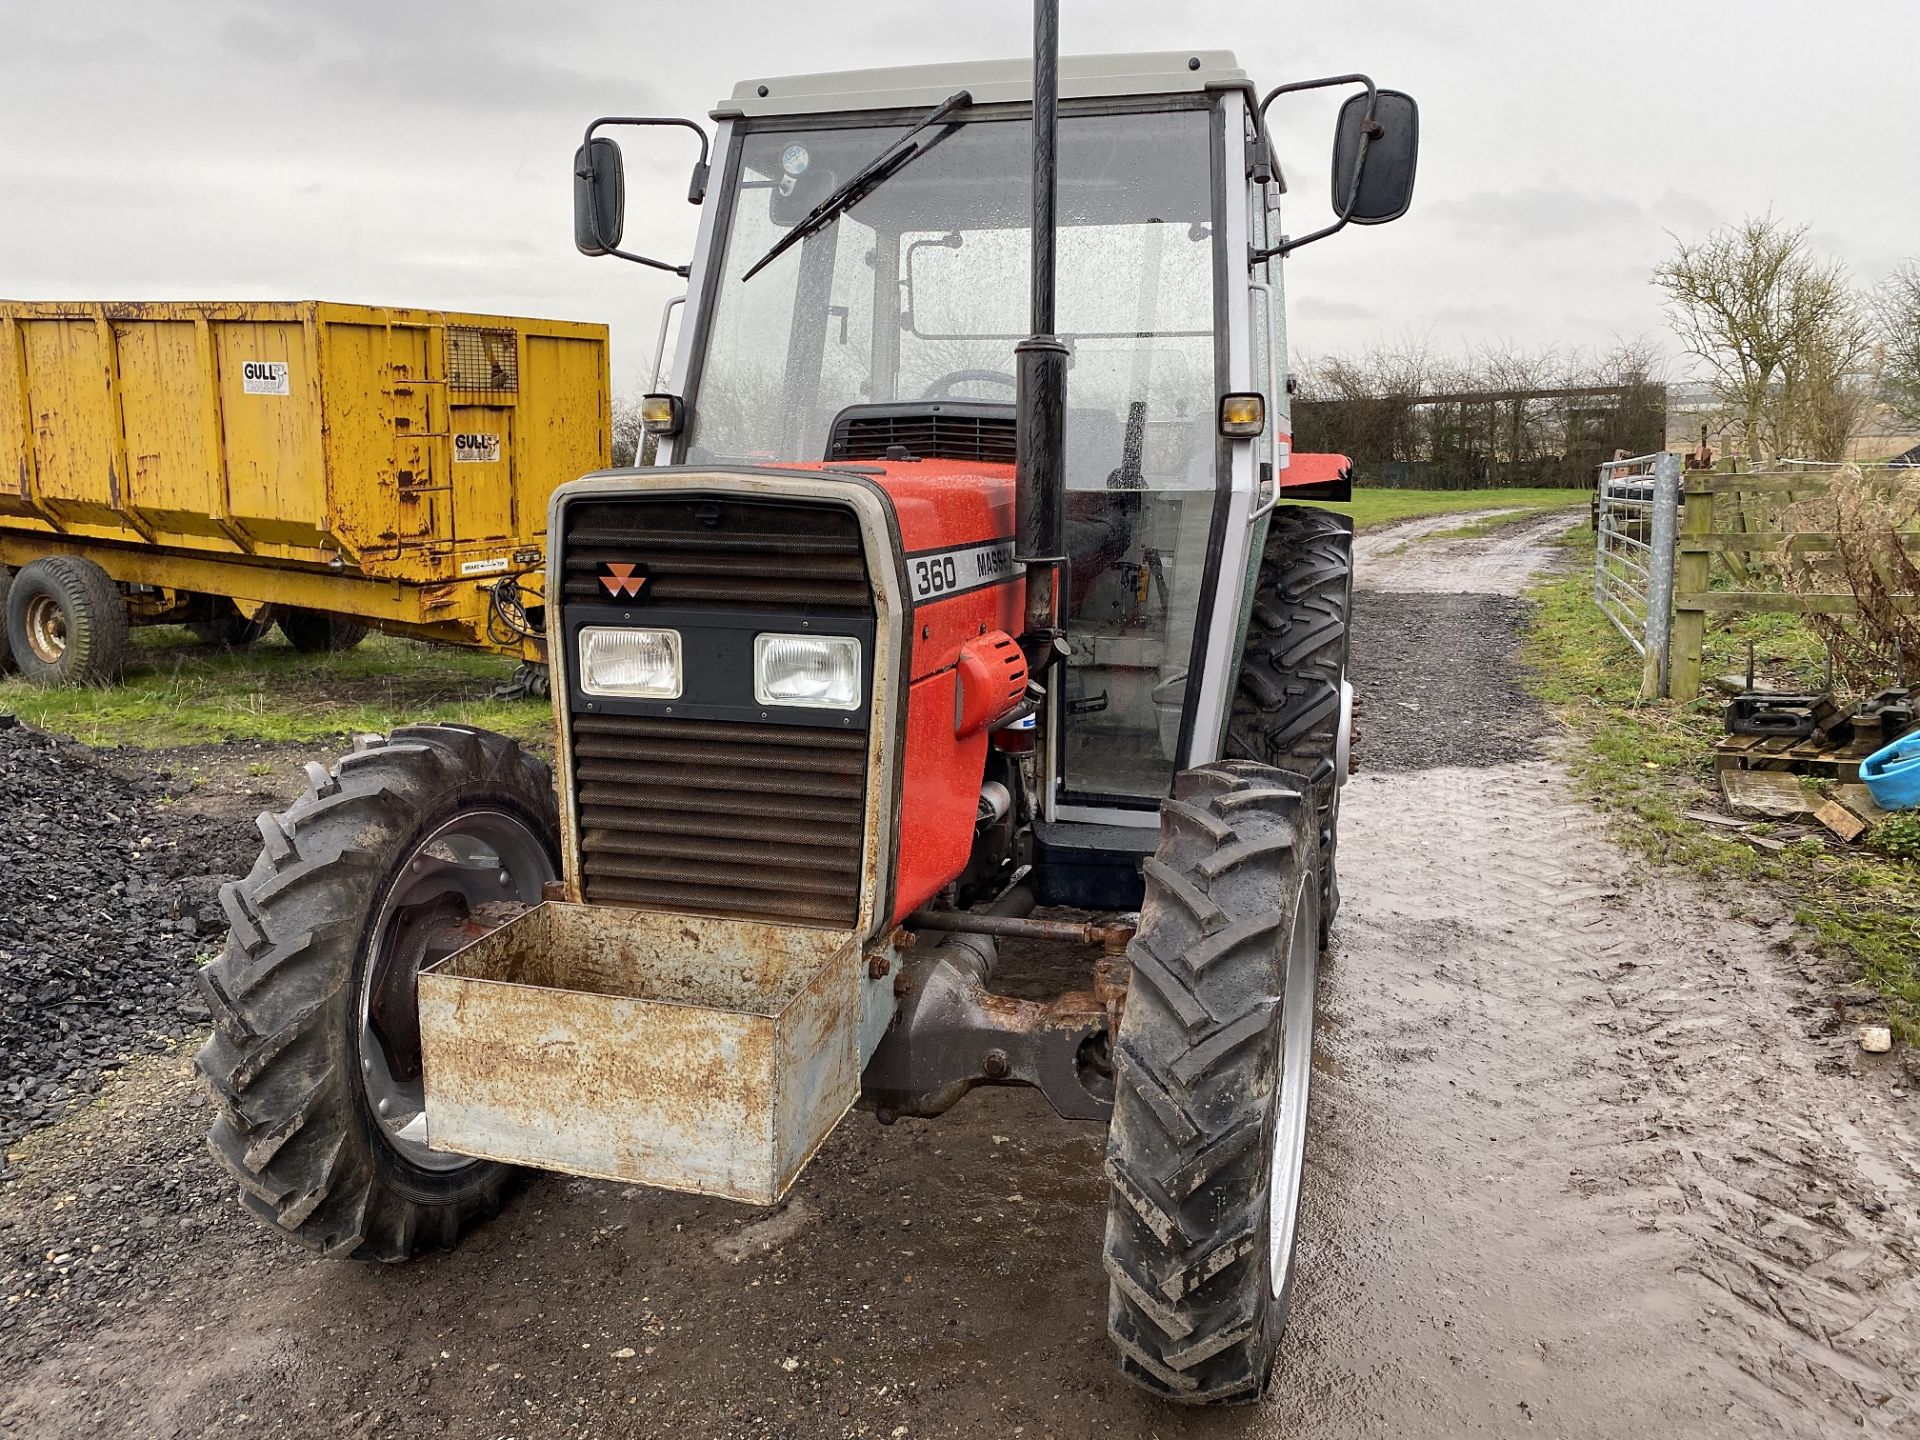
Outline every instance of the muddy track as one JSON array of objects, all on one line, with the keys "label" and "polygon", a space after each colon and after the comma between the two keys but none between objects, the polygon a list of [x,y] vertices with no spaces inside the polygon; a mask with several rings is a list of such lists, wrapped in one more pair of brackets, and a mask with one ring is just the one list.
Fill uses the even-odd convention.
[{"label": "muddy track", "polygon": [[[1352,1327],[1398,1338],[1371,1348],[1365,1383],[1347,1397],[1363,1434],[1516,1432],[1529,1422],[1549,1434],[1904,1435],[1920,1422],[1920,1148],[1896,1078],[1854,1074],[1850,1039],[1822,1021],[1826,977],[1796,946],[1784,917],[1741,918],[1688,884],[1640,874],[1612,847],[1551,762],[1357,779],[1347,814],[1357,903],[1346,913],[1327,1047],[1340,1073],[1326,1089],[1330,1197],[1315,1259],[1331,1291],[1297,1320],[1290,1345],[1350,1347]],[[1410,1306],[1426,1325],[1395,1317]]]},{"label": "muddy track", "polygon": [[[1106,1354],[1099,1132],[1055,1119],[1031,1093],[978,1092],[940,1122],[846,1120],[778,1212],[543,1176],[455,1255],[382,1270],[308,1259],[243,1222],[201,1144],[206,1118],[183,1056],[131,1065],[94,1106],[31,1138],[0,1201],[0,1426],[33,1437],[166,1436],[1061,1436],[1901,1436],[1920,1428],[1920,1159],[1913,1100],[1890,1065],[1862,1065],[1832,1014],[1826,978],[1781,917],[1750,901],[1741,914],[1680,876],[1644,873],[1615,850],[1540,739],[1513,670],[1522,564],[1480,571],[1492,593],[1447,593],[1457,542],[1426,540],[1388,558],[1392,533],[1363,559],[1356,680],[1367,711],[1417,681],[1423,707],[1411,725],[1364,719],[1363,769],[1344,800],[1344,904],[1326,977],[1301,1275],[1273,1399],[1258,1411],[1206,1416],[1164,1409],[1122,1387]],[[1008,982],[1066,956],[1007,948]],[[1531,522],[1533,561],[1551,562],[1550,527]],[[1523,720],[1489,743],[1484,721]]]},{"label": "muddy track", "polygon": [[1360,583],[1377,591],[1424,594],[1519,594],[1533,576],[1559,562],[1558,540],[1581,517],[1579,511],[1558,511],[1534,518],[1523,517],[1478,537],[1426,538],[1469,523],[1509,513],[1497,510],[1431,517],[1362,533],[1355,539],[1356,574]]}]

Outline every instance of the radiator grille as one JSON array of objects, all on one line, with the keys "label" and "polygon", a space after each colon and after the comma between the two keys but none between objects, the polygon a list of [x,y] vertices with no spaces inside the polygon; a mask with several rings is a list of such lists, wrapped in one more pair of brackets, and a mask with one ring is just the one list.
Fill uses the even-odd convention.
[{"label": "radiator grille", "polygon": [[678,498],[643,501],[576,502],[568,506],[564,559],[564,591],[566,600],[604,600],[598,577],[602,562],[640,562],[648,577],[650,602],[659,605],[693,605],[722,609],[796,608],[865,613],[872,607],[857,518],[844,508],[725,499]]},{"label": "radiator grille", "polygon": [[[848,927],[857,919],[862,889],[869,740],[867,729],[575,710],[569,715],[581,884],[585,901],[678,913]],[[859,519],[844,506],[749,499],[638,495],[571,502],[565,507],[562,559],[566,603],[605,603],[597,572],[603,560],[645,565],[648,607],[694,606],[718,610],[873,614]]]},{"label": "radiator grille", "polygon": [[851,925],[857,916],[862,867],[867,737],[861,732],[662,717],[575,714],[573,745],[585,901],[727,917]]},{"label": "radiator grille", "polygon": [[908,457],[919,459],[952,459],[1014,464],[1016,448],[1016,425],[1013,407],[982,402],[931,402],[914,406],[851,407],[837,415],[829,437],[827,460],[886,459],[895,446]]}]

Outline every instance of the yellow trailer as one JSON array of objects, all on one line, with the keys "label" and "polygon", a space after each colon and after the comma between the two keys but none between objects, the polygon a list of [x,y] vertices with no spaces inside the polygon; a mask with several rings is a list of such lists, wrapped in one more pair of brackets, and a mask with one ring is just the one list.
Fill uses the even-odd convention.
[{"label": "yellow trailer", "polygon": [[118,673],[129,623],[185,623],[207,638],[241,644],[275,622],[300,649],[344,648],[369,628],[544,660],[538,611],[548,495],[556,485],[611,463],[608,329],[600,325],[315,302],[0,302],[0,563],[6,622],[0,657],[43,683],[100,682]]}]

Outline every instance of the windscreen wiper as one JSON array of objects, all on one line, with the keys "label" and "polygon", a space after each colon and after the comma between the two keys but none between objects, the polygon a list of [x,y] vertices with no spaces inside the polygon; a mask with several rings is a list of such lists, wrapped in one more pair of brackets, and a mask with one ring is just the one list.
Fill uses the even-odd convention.
[{"label": "windscreen wiper", "polygon": [[930,147],[913,137],[971,103],[970,92],[963,90],[947,98],[891,144],[882,153],[824,199],[744,273],[743,284],[796,243],[824,228]]}]

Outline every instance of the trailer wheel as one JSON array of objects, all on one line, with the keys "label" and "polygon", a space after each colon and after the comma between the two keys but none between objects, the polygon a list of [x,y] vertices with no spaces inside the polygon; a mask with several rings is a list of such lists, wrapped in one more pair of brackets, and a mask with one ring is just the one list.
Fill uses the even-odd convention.
[{"label": "trailer wheel", "polygon": [[6,618],[8,606],[8,597],[14,573],[10,568],[0,566],[0,674],[12,673],[17,667],[13,659],[12,650]]},{"label": "trailer wheel", "polygon": [[1110,1278],[1109,1329],[1123,1374],[1162,1397],[1198,1404],[1243,1403],[1264,1393],[1286,1317],[1305,1144],[1318,956],[1317,834],[1310,803],[1294,776],[1260,764],[1229,760],[1179,775],[1174,799],[1162,805],[1159,849],[1146,866],[1146,896],[1139,930],[1128,950],[1132,973],[1114,1050],[1115,1097],[1105,1166],[1111,1185],[1104,1258]]},{"label": "trailer wheel", "polygon": [[1352,590],[1352,524],[1347,518],[1308,506],[1281,506],[1274,509],[1261,559],[1230,724],[1229,753],[1289,770],[1310,784],[1319,821],[1321,861],[1320,941],[1324,947],[1339,903],[1336,863],[1339,796],[1347,767],[1351,693],[1346,681]]},{"label": "trailer wheel", "polygon": [[291,610],[278,619],[279,628],[294,649],[303,653],[320,653],[344,651],[354,648],[367,636],[369,627],[326,612],[307,610]]},{"label": "trailer wheel", "polygon": [[232,929],[224,955],[198,975],[214,1024],[197,1062],[216,1102],[210,1147],[240,1184],[242,1204],[265,1223],[318,1252],[396,1262],[429,1247],[451,1248],[470,1226],[496,1214],[513,1173],[509,1167],[427,1149],[414,981],[419,969],[485,931],[474,912],[500,902],[536,903],[558,869],[558,814],[549,769],[507,738],[467,727],[430,725],[400,728],[388,739],[368,736],[330,772],[309,764],[309,791],[284,812],[260,816],[263,851],[247,878],[224,887],[221,899]]},{"label": "trailer wheel", "polygon": [[191,622],[185,627],[201,644],[238,650],[249,646],[265,636],[275,623],[273,612],[268,610],[253,618],[246,617],[235,609],[212,620]]},{"label": "trailer wheel", "polygon": [[31,562],[15,574],[6,594],[7,639],[15,663],[25,678],[42,686],[108,684],[119,677],[128,644],[129,619],[125,600],[105,571],[91,561],[71,556],[49,556]]}]

